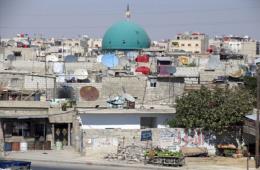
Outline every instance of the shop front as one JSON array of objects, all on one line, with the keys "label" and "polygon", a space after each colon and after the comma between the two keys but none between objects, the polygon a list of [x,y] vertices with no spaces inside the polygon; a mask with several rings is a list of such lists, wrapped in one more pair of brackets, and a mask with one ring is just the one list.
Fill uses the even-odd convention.
[{"label": "shop front", "polygon": [[23,118],[2,118],[1,121],[3,133],[4,145],[4,150],[7,151],[17,151],[38,150],[50,150],[51,148],[51,141],[52,143],[51,134],[51,127],[48,120],[47,116],[43,116],[40,118],[35,118],[31,117]]}]

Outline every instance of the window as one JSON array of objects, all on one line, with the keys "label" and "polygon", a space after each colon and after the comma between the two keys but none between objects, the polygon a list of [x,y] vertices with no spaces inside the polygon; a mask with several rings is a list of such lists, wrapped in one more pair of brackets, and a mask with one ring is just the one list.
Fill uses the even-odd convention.
[{"label": "window", "polygon": [[198,45],[200,44],[195,44],[196,47],[200,46]]},{"label": "window", "polygon": [[11,122],[5,122],[4,125],[5,135],[6,137],[15,136],[23,136],[27,137],[30,136],[30,132],[29,127],[30,127],[30,123],[26,121],[15,121]]},{"label": "window", "polygon": [[188,44],[189,48],[191,45],[192,44]]},{"label": "window", "polygon": [[22,56],[21,51],[15,51],[13,52],[14,56]]},{"label": "window", "polygon": [[18,87],[19,85],[19,79],[17,78],[12,78],[10,83],[11,85],[11,87]]},{"label": "window", "polygon": [[185,44],[181,44],[181,46],[185,46]]},{"label": "window", "polygon": [[179,43],[177,42],[172,42],[172,45],[175,46],[179,46]]},{"label": "window", "polygon": [[157,80],[155,79],[150,79],[150,87],[156,87],[157,83]]},{"label": "window", "polygon": [[141,129],[150,128],[157,128],[156,123],[156,117],[141,117],[140,119],[140,123]]}]

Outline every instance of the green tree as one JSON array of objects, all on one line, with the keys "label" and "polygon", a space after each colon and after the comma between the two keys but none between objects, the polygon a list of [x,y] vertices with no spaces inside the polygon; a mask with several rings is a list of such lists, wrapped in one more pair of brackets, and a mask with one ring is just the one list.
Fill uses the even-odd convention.
[{"label": "green tree", "polygon": [[244,84],[246,89],[248,89],[251,93],[252,94],[256,97],[257,95],[256,91],[257,87],[257,81],[256,77],[245,76],[243,79],[244,79]]},{"label": "green tree", "polygon": [[183,95],[181,98],[177,99],[176,113],[176,117],[168,122],[171,127],[196,128],[202,128],[214,132],[221,133],[227,130],[231,127],[237,125],[241,125],[243,121],[243,117],[250,111],[253,109],[253,104],[255,99],[249,91],[245,89],[240,88],[228,89],[217,89],[211,90],[203,86],[200,90],[192,91]]}]

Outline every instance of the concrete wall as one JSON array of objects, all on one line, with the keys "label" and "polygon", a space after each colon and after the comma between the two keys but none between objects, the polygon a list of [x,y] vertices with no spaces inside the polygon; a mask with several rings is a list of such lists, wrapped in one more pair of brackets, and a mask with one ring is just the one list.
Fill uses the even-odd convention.
[{"label": "concrete wall", "polygon": [[0,80],[1,84],[4,88],[17,89],[22,89],[24,84],[24,76],[19,74],[13,74],[5,73],[1,73],[0,76]]},{"label": "concrete wall", "polygon": [[81,128],[84,129],[105,129],[109,128],[122,129],[139,129],[141,128],[140,123],[140,118],[143,117],[155,117],[156,119],[156,124],[157,128],[165,128],[166,126],[166,121],[173,117],[171,116],[173,115],[162,115],[164,114],[159,115],[139,114],[125,114],[120,114],[93,114],[85,114],[80,116],[82,124]]},{"label": "concrete wall", "polygon": [[256,51],[257,43],[252,41],[248,41],[250,42],[242,42],[242,45],[240,53],[246,55],[247,55],[248,59],[248,63],[254,63],[254,61],[256,57]]},{"label": "concrete wall", "polygon": [[113,77],[106,77],[108,78],[103,78],[102,83],[102,95],[105,97],[114,96],[119,95],[125,93],[123,92],[123,88],[125,89],[126,93],[130,94],[135,97],[137,97],[137,101],[141,101],[143,97],[146,81],[145,77],[117,77],[111,78]]},{"label": "concrete wall", "polygon": [[[102,83],[66,83],[66,85],[71,86],[74,90],[77,101],[83,102],[84,101],[80,96],[79,92],[82,86],[92,86],[97,88],[99,92],[99,97],[96,102],[101,102],[100,105],[105,104],[104,102],[115,96],[121,95],[124,93],[123,88],[125,92],[137,98],[135,102],[141,104],[144,97],[144,104],[152,105],[155,104],[170,104],[174,103],[174,99],[173,95],[177,96],[182,94],[184,90],[184,83],[177,83],[170,81],[157,81],[156,87],[151,87],[149,80],[146,80],[146,77],[140,76],[142,77],[107,77],[103,78]],[[146,87],[146,93],[144,92]]]},{"label": "concrete wall", "polygon": [[13,55],[14,50],[15,51],[17,51],[21,52],[21,54],[22,56],[16,58],[16,60],[35,60],[36,58],[36,50],[32,48],[20,48],[12,47],[9,47],[5,48],[5,57],[7,57],[9,55]]},{"label": "concrete wall", "polygon": [[[135,145],[139,146],[146,147],[148,143],[145,141],[141,141],[141,132],[148,129],[139,130],[111,129],[100,130],[86,129],[83,135],[83,143],[84,151],[86,152],[86,156],[93,156],[102,157],[109,153],[113,152],[116,153],[118,144],[123,142],[123,146]],[[149,142],[149,148],[150,146],[164,148],[171,150],[178,151],[182,147],[207,147],[209,154],[215,154],[215,149],[214,136],[211,136],[204,132],[199,129],[187,130],[180,128],[166,128],[162,129],[150,129],[152,132],[152,141]]]},{"label": "concrete wall", "polygon": [[[149,80],[146,80],[146,78],[141,76],[142,77],[125,77],[103,78],[102,83],[102,87],[100,88],[96,88],[100,90],[100,99],[104,99],[107,100],[112,96],[122,95],[124,93],[123,88],[125,92],[131,95],[136,98],[136,102],[141,104],[144,97],[144,103],[147,104],[161,104],[172,103],[173,98],[173,94],[176,96],[182,94],[184,88],[184,84],[160,81],[157,81],[157,83],[156,87],[151,87],[150,84]],[[144,93],[145,89],[146,87],[146,93],[145,91]],[[173,87],[174,84],[174,89]]]},{"label": "concrete wall", "polygon": [[55,78],[48,78],[37,76],[25,76],[24,79],[24,88],[29,90],[46,89],[47,86],[47,89],[53,89],[55,84]]}]

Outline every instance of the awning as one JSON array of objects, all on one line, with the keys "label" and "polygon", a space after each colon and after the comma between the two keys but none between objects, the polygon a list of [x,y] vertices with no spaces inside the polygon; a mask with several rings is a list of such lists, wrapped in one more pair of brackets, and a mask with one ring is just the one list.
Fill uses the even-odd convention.
[{"label": "awning", "polygon": [[73,122],[73,118],[74,112],[72,111],[68,112],[62,113],[57,114],[49,115],[49,122],[52,123],[71,123]]}]

